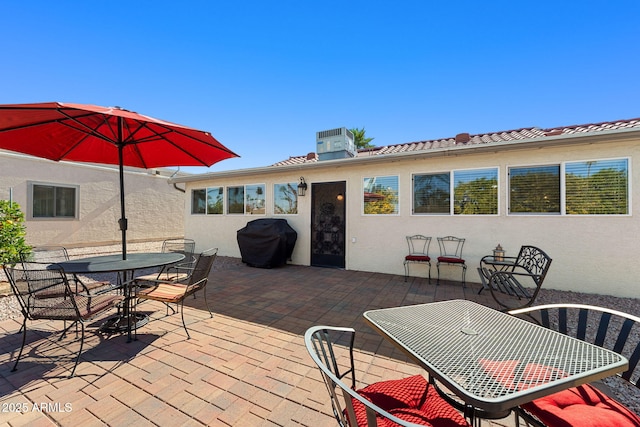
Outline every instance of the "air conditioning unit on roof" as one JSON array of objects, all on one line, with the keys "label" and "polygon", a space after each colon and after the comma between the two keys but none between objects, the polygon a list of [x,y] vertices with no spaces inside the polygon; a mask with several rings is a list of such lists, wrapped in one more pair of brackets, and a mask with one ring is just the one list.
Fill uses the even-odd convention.
[{"label": "air conditioning unit on roof", "polygon": [[354,157],[356,154],[356,150],[354,140],[354,136],[352,132],[344,127],[340,128],[317,132],[316,137],[318,160],[328,160]]}]

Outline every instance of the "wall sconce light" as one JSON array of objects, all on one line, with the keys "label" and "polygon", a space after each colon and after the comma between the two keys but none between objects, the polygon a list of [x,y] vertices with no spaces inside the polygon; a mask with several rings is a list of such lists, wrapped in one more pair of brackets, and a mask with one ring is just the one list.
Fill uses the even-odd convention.
[{"label": "wall sconce light", "polygon": [[344,199],[344,195],[341,193],[339,193],[336,198],[337,198],[338,201],[343,201]]},{"label": "wall sconce light", "polygon": [[300,182],[297,187],[297,190],[298,196],[305,196],[306,191],[307,189],[307,185],[303,177],[300,177]]}]

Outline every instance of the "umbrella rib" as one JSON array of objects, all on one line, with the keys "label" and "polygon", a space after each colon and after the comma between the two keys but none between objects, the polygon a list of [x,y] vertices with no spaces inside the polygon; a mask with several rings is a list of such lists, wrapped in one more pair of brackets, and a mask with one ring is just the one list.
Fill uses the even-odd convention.
[{"label": "umbrella rib", "polygon": [[[36,122],[18,126],[2,128],[0,132],[7,132],[24,129],[27,129],[31,127],[35,127],[47,124],[56,122],[65,125],[69,126],[63,122],[65,122],[67,118],[72,118],[67,114],[63,113],[60,109],[56,110],[66,118],[60,118],[43,120]],[[90,116],[96,113],[87,113],[77,117],[81,118]],[[46,109],[40,109],[34,108],[33,110],[42,110],[46,111]]]},{"label": "umbrella rib", "polygon": [[[155,125],[165,130],[166,131],[161,133],[152,129],[147,122],[142,122],[140,127],[134,132],[130,134],[131,136],[143,128],[145,128],[154,133],[159,138],[164,140],[176,148],[202,165],[207,167],[210,166],[189,152],[166,137],[165,135],[174,133],[190,139],[195,142],[203,144],[229,153],[235,155],[232,151],[220,144],[216,145],[195,137],[186,133],[182,132],[178,129],[159,123],[152,123]],[[137,142],[153,141],[153,138],[148,138],[146,139],[138,139]],[[140,156],[142,158],[137,146],[135,149]],[[192,130],[194,131],[206,134],[206,133],[202,131]]]},{"label": "umbrella rib", "polygon": [[[137,144],[162,140],[184,154],[198,164],[209,167],[209,164],[173,140],[171,134],[190,140],[205,147],[210,147],[234,157],[238,155],[214,138],[207,132],[183,126],[155,121],[147,121],[130,118],[125,121],[127,129],[126,135],[120,142],[114,124],[109,118],[115,116],[107,113],[101,113],[93,111],[75,115],[70,114],[66,110],[77,112],[82,110],[72,107],[66,107],[59,104],[57,108],[53,108],[59,114],[58,117],[27,124],[1,129],[0,133],[4,133],[56,123],[60,125],[85,134],[76,140],[68,141],[72,144],[64,148],[64,152],[52,160],[60,160],[66,157],[85,141],[89,138],[94,137],[116,146],[132,145],[131,151],[128,152],[138,159],[138,163],[145,168],[149,166]],[[96,116],[101,116],[101,121],[95,126],[91,126],[83,121],[84,118]],[[35,111],[48,111],[52,108],[28,107],[17,109]],[[142,133],[142,130],[147,130],[152,134],[135,140],[135,135]],[[0,110],[8,109],[4,106],[0,106]]]},{"label": "umbrella rib", "polygon": [[[109,143],[117,145],[117,141],[111,139],[106,135],[97,131],[84,123],[76,119],[76,117],[72,117],[63,111],[59,110],[60,114],[64,115],[70,121],[80,126],[83,130],[75,126],[73,126],[64,119],[58,121],[61,125],[84,132],[85,134],[82,138],[77,141],[64,152],[60,158],[64,158],[72,151],[90,136],[93,136],[103,140]],[[109,129],[114,130],[104,115],[103,122],[107,125]],[[96,114],[95,113],[85,115],[82,117],[88,117]]]}]

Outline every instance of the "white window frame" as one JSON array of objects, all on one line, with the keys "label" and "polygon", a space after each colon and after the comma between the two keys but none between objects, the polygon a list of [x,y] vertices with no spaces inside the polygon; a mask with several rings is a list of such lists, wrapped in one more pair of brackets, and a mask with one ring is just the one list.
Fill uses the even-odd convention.
[{"label": "white window frame", "polygon": [[[28,188],[27,203],[28,207],[27,212],[27,219],[37,221],[45,220],[46,221],[62,221],[79,220],[80,194],[80,185],[45,182],[35,181],[28,181],[27,184]],[[60,188],[70,188],[74,190],[74,212],[73,216],[55,216],[55,206],[54,209],[54,216],[34,216],[33,213],[36,201],[34,197],[34,188],[37,186]]]},{"label": "white window frame", "polygon": [[[511,213],[510,205],[507,209],[507,215],[512,216],[557,216],[559,215],[569,217],[601,217],[605,216],[614,217],[632,216],[632,197],[633,193],[632,188],[632,162],[630,157],[626,156],[621,156],[617,157],[597,158],[569,160],[558,162],[552,162],[544,164],[523,164],[507,166],[508,174],[513,169],[539,166],[539,167],[559,165],[560,169],[560,213],[525,213],[523,212]],[[566,181],[566,164],[590,162],[607,161],[610,160],[625,160],[627,163],[627,214],[568,214],[566,208],[566,196],[567,192]],[[507,180],[507,192],[510,192],[510,174]],[[507,197],[507,204],[511,202],[510,197]]]},{"label": "white window frame", "polygon": [[[206,215],[207,213],[207,188],[193,188],[195,189],[191,189],[190,204],[190,214],[193,215]],[[197,191],[204,191],[205,196],[204,201],[204,208],[203,206],[204,211],[202,212],[194,212],[194,192],[196,192]]]},{"label": "white window frame", "polygon": [[[211,187],[207,187],[205,194],[205,214],[208,215],[219,216],[225,214],[226,204],[226,192],[224,186],[215,186]],[[218,191],[222,190],[222,212],[218,213],[209,213],[209,191],[211,190]]]},{"label": "white window frame", "polygon": [[[451,216],[499,216],[500,214],[501,194],[500,189],[501,188],[500,169],[498,166],[488,166],[484,167],[478,167],[462,169],[455,169],[451,171],[451,182],[450,180],[451,188],[450,198]],[[456,201],[455,196],[455,177],[456,172],[479,171],[483,170],[496,170],[496,213],[485,213],[471,214],[455,213],[455,205]]]},{"label": "white window frame", "polygon": [[[272,188],[273,194],[272,207],[274,216],[291,216],[299,214],[299,197],[297,191],[297,187],[298,183],[295,181],[290,182],[278,182],[274,183]],[[279,188],[283,186],[289,186],[292,188],[293,194],[295,198],[295,213],[281,213],[277,212],[276,205],[278,198],[278,192],[276,189],[276,185]]]},{"label": "white window frame", "polygon": [[[506,178],[506,188],[507,196],[506,200],[507,206],[507,216],[555,216],[562,215],[564,210],[564,167],[563,162],[551,162],[549,163],[521,164],[517,165],[508,165],[506,168],[507,173]],[[511,212],[511,170],[515,169],[534,168],[539,167],[541,168],[551,166],[558,166],[559,170],[559,212]]]},{"label": "white window frame", "polygon": [[[410,190],[411,194],[411,216],[451,216],[452,214],[451,206],[452,192],[452,184],[453,174],[450,170],[448,171],[440,171],[428,172],[412,173],[411,178],[411,186]],[[449,184],[448,188],[449,194],[449,201],[448,212],[420,213],[415,213],[415,176],[423,176],[426,175],[449,175]]]},{"label": "white window frame", "polygon": [[[597,158],[578,160],[562,161],[561,174],[561,183],[562,215],[570,217],[618,217],[631,216],[633,204],[632,203],[632,183],[633,179],[632,170],[632,162],[630,157],[626,156],[619,157]],[[609,161],[611,160],[626,160],[627,164],[627,213],[623,214],[567,214],[566,209],[566,167],[567,163],[572,163],[605,161]]]},{"label": "white window frame", "polygon": [[[266,183],[253,183],[251,184],[231,185],[225,186],[225,204],[224,211],[225,215],[234,216],[266,216],[267,212],[268,201],[267,192],[267,188]],[[263,192],[262,199],[264,212],[252,213],[247,211],[247,195],[248,193],[247,188],[249,187],[261,187]],[[229,204],[229,198],[230,190],[235,188],[242,188],[242,202],[243,208],[242,212],[229,212],[230,205]]]},{"label": "white window frame", "polygon": [[[360,180],[361,184],[360,200],[361,202],[361,215],[369,217],[379,217],[400,216],[401,212],[401,179],[400,175],[396,174],[390,174],[388,175],[374,175],[362,176]],[[384,178],[389,177],[395,177],[397,180],[397,196],[396,213],[380,214],[365,213],[365,203],[364,199],[365,187],[365,180],[367,179]]]}]

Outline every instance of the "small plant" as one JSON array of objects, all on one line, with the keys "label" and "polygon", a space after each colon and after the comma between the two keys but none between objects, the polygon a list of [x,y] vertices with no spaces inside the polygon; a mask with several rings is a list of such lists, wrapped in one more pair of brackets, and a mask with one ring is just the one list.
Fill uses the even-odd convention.
[{"label": "small plant", "polygon": [[31,247],[25,243],[26,230],[24,222],[24,215],[17,203],[4,200],[0,200],[0,264],[11,264],[19,261],[21,256],[25,256],[31,253]]}]

